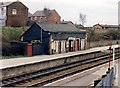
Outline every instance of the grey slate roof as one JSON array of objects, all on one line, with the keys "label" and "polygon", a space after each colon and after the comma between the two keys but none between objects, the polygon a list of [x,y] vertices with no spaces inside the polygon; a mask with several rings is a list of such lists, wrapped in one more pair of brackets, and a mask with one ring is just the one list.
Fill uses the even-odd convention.
[{"label": "grey slate roof", "polygon": [[59,22],[62,24],[66,24],[70,23],[74,24],[70,21],[63,21]]},{"label": "grey slate roof", "polygon": [[99,25],[106,28],[118,28],[118,25],[113,25],[101,24],[98,23],[98,24],[93,25],[93,27],[97,25]]},{"label": "grey slate roof", "polygon": [[32,15],[29,11],[28,13],[28,17],[31,17]]},{"label": "grey slate roof", "polygon": [[48,10],[48,13],[45,13],[44,10],[39,10],[35,12],[32,16],[43,16],[44,17],[50,15],[50,13],[54,10]]},{"label": "grey slate roof", "polygon": [[75,24],[78,29],[84,29],[84,26],[80,24]]},{"label": "grey slate roof", "polygon": [[[0,2],[0,9],[2,7],[6,7],[11,4],[15,2],[21,2],[19,1],[15,1],[13,2]],[[22,2],[21,3],[26,7]],[[28,7],[27,6],[27,8],[28,8]]]},{"label": "grey slate roof", "polygon": [[46,16],[46,14],[41,10],[36,11],[33,15],[34,16]]},{"label": "grey slate roof", "polygon": [[103,25],[104,27],[111,28],[117,28],[119,26],[117,25]]},{"label": "grey slate roof", "polygon": [[37,23],[44,31],[55,32],[79,32],[81,31],[74,26],[76,25],[63,24],[41,24]]},{"label": "grey slate roof", "polygon": [[13,3],[14,2],[0,2],[0,7],[5,7]]},{"label": "grey slate roof", "polygon": [[76,33],[60,33],[54,34],[53,32],[52,37],[54,40],[59,40],[57,39],[61,40],[65,40],[69,38],[70,37],[75,37],[73,38],[77,37],[75,38],[85,39],[86,38],[86,34],[81,32],[80,33],[78,32]]}]

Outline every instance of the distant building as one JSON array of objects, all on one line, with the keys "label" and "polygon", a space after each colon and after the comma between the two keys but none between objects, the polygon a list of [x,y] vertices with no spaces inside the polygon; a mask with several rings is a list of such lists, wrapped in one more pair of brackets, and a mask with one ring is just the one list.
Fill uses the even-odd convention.
[{"label": "distant building", "polygon": [[62,20],[64,21],[60,21],[60,24],[66,24],[73,25],[75,24],[71,21],[66,21]]},{"label": "distant building", "polygon": [[33,51],[33,55],[48,54],[62,53],[76,51],[85,49],[85,48],[87,44],[87,34],[86,32],[82,32],[73,25],[65,24],[46,24],[40,23],[42,24],[36,23],[32,25],[21,37],[21,41],[24,42],[32,43],[33,45],[32,49]]},{"label": "distant building", "polygon": [[80,24],[75,24],[75,26],[79,29],[84,29],[84,26]]},{"label": "distant building", "polygon": [[96,30],[100,30],[113,29],[118,29],[118,25],[107,25],[99,24],[95,24],[94,26],[93,24],[93,29]]},{"label": "distant building", "polygon": [[44,8],[43,10],[39,10],[35,12],[35,13],[30,16],[29,17],[29,21],[37,22],[42,23],[60,23],[61,19],[60,15],[59,15],[55,9],[53,10],[47,9],[49,8]]},{"label": "distant building", "polygon": [[3,26],[10,26],[14,27],[15,25],[15,27],[18,26],[26,26],[28,19],[28,9],[23,3],[19,1],[14,1],[16,2],[0,2],[0,24]]}]

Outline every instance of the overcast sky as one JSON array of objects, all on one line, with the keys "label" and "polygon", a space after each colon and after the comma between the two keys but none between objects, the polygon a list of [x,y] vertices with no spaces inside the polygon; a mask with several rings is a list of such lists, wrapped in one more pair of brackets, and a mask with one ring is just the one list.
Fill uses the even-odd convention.
[{"label": "overcast sky", "polygon": [[[73,21],[73,23],[79,23],[79,13],[85,14],[86,16],[87,23],[86,21],[85,25],[87,26],[91,26],[97,23],[104,24],[117,24],[118,22],[118,1],[120,0],[19,0],[22,2],[29,8],[29,12],[33,13],[37,10],[41,10],[45,7],[52,9],[56,9],[56,10],[60,15],[62,19],[69,21]],[[14,0],[0,0],[1,1],[16,1]]]}]

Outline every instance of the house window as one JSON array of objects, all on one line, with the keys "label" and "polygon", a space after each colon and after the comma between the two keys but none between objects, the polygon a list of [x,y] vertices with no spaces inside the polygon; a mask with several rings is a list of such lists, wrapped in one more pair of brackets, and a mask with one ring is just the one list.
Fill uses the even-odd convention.
[{"label": "house window", "polygon": [[34,17],[34,20],[37,20],[37,17]]},{"label": "house window", "polygon": [[12,15],[16,15],[17,14],[17,10],[16,9],[12,9]]},{"label": "house window", "polygon": [[30,17],[32,22],[32,20],[34,19],[31,17]]}]

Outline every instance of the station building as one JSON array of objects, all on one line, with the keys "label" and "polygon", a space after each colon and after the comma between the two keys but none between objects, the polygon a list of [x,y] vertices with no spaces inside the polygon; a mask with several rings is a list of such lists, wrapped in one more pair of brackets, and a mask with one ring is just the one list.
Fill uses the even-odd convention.
[{"label": "station building", "polygon": [[47,54],[53,54],[69,52],[82,50],[85,49],[85,48],[87,44],[87,34],[86,32],[82,32],[78,29],[74,26],[76,25],[62,24],[48,24],[38,23],[34,23],[21,37],[21,42],[28,42],[26,43],[31,44],[31,46],[32,49],[29,50],[32,50],[32,54],[34,55]]}]

